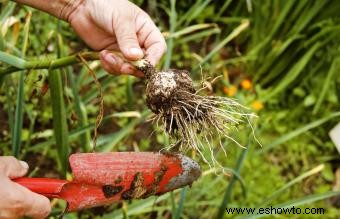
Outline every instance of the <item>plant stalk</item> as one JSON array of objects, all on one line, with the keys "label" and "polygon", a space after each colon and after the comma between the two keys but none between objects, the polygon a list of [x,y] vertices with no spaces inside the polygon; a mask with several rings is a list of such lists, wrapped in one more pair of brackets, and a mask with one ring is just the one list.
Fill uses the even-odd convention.
[{"label": "plant stalk", "polygon": [[8,67],[2,68],[0,70],[0,75],[10,74],[21,70],[44,69],[53,69],[63,67],[81,62],[79,56],[83,57],[85,60],[89,61],[94,60],[98,60],[99,58],[99,53],[97,52],[84,52],[73,55],[52,60],[48,58],[30,61],[25,60],[7,53],[0,51],[0,61],[4,62],[12,66]]},{"label": "plant stalk", "polygon": [[[99,60],[99,52],[83,52],[68,56],[51,60],[50,58],[31,60],[33,61],[28,61],[7,53],[0,50],[0,61],[6,63],[11,66],[8,67],[0,68],[0,76],[2,76],[16,72],[21,70],[44,69],[48,69],[52,70],[54,69],[63,67],[74,64],[81,63],[82,61],[80,57],[87,61]],[[126,61],[128,62],[137,68],[142,69],[148,62],[144,59],[137,61]],[[114,53],[117,55],[122,56],[120,53]]]}]

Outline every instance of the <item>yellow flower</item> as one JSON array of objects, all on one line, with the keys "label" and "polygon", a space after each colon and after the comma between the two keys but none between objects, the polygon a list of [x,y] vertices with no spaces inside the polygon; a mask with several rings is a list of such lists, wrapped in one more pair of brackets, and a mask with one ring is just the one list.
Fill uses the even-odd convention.
[{"label": "yellow flower", "polygon": [[251,106],[254,110],[258,111],[262,109],[264,107],[263,103],[257,100],[256,100],[252,102]]},{"label": "yellow flower", "polygon": [[233,85],[232,85],[228,87],[224,87],[223,90],[225,94],[229,97],[231,97],[235,95],[237,91],[237,87]]},{"label": "yellow flower", "polygon": [[250,80],[246,79],[241,82],[241,87],[246,90],[250,90],[252,88],[252,84]]}]

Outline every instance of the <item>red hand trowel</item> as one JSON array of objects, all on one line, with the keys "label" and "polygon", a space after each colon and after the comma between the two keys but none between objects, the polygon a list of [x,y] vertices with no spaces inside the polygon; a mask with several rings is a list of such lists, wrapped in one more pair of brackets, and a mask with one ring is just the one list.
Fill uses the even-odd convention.
[{"label": "red hand trowel", "polygon": [[191,184],[199,177],[201,173],[199,165],[194,161],[187,157],[179,154],[166,154],[147,152],[113,152],[111,153],[84,153],[74,154],[70,156],[69,160],[73,175],[73,181],[45,178],[20,178],[13,180],[34,192],[41,194],[47,197],[65,199],[68,203],[68,210],[73,211],[103,205],[122,200],[139,199],[145,198],[154,195],[159,195],[172,190]]}]

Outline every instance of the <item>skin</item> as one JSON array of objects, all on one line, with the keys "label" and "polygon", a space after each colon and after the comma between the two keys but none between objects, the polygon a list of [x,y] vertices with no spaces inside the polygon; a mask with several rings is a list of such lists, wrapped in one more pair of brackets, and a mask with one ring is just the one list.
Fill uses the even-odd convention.
[{"label": "skin", "polygon": [[[16,0],[16,2],[28,5],[35,8],[42,10],[54,16],[69,22],[72,27],[88,46],[95,50],[101,51],[100,57],[103,68],[108,72],[114,74],[131,74],[137,76],[142,77],[143,73],[137,70],[131,65],[123,60],[135,61],[145,57],[152,65],[156,65],[166,50],[166,44],[164,38],[150,17],[141,9],[127,0]],[[115,51],[120,52],[122,56],[108,52]]]},{"label": "skin", "polygon": [[[152,65],[156,65],[166,50],[166,44],[162,35],[159,30],[148,15],[137,6],[126,0],[16,0],[16,2],[30,6],[39,9],[68,22],[90,48],[100,51],[100,57],[103,68],[108,72],[114,74],[128,74],[142,77],[143,73],[137,70],[131,65],[123,60],[135,61],[145,57]],[[12,179],[23,176],[27,173],[28,167],[27,163],[18,160],[13,157],[0,157],[0,197],[8,197],[5,199],[0,199],[0,218],[19,218],[24,216],[28,216],[34,218],[46,218],[51,209],[49,201],[46,197],[36,194],[10,180]],[[109,52],[113,50],[120,52],[122,56]]]},{"label": "skin", "polygon": [[2,156],[0,159],[0,197],[7,197],[0,199],[0,218],[7,219],[12,219],[19,218],[24,216],[28,216],[32,218],[46,218],[51,210],[49,199],[41,195],[34,193],[27,189],[10,180],[20,177],[24,176],[27,172],[29,167],[27,163],[23,161],[20,161],[13,157],[9,156]]},{"label": "skin", "polygon": [[[127,63],[120,57],[107,50],[113,50],[121,52],[125,59],[132,61],[140,59],[144,57],[154,66],[160,59],[166,50],[166,44],[164,39],[159,30],[148,15],[137,6],[126,0],[104,0],[98,1],[86,1],[77,8],[67,19],[71,25],[78,34],[91,48],[101,51],[100,59],[105,70],[111,73],[133,74],[137,76],[143,76],[143,73],[139,72],[131,65]],[[113,7],[108,7],[108,5],[113,5]]]}]

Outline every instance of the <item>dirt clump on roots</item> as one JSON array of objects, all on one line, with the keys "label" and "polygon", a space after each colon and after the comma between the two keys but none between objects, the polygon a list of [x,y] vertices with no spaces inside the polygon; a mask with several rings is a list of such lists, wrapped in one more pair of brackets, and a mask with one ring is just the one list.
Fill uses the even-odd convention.
[{"label": "dirt clump on roots", "polygon": [[[167,132],[173,135],[179,128],[179,127],[183,126],[182,122],[190,122],[190,120],[198,120],[202,117],[201,112],[205,112],[206,110],[201,108],[200,112],[196,110],[195,106],[191,107],[182,107],[187,103],[191,103],[192,96],[195,92],[195,89],[193,85],[193,82],[189,75],[189,72],[185,70],[180,70],[172,69],[168,71],[162,71],[155,74],[151,76],[147,84],[146,91],[146,95],[147,97],[146,102],[149,108],[157,115],[161,115],[164,122],[165,126]],[[182,116],[184,115],[193,115],[191,116]]]},{"label": "dirt clump on roots", "polygon": [[[144,59],[135,64],[138,69],[144,72],[146,80],[146,104],[155,115],[154,120],[158,125],[161,121],[165,131],[172,138],[178,141],[173,145],[180,146],[180,150],[186,146],[194,149],[200,153],[204,161],[208,162],[203,156],[202,152],[207,146],[213,155],[213,149],[212,145],[215,139],[227,138],[240,146],[240,144],[228,135],[229,129],[234,126],[247,120],[249,123],[249,117],[254,115],[247,111],[247,109],[236,101],[227,97],[209,96],[202,96],[197,93],[203,89],[196,89],[188,71],[174,69],[158,71]],[[220,139],[219,143],[226,155],[226,153]],[[211,160],[215,163],[215,159],[212,155]]]}]

